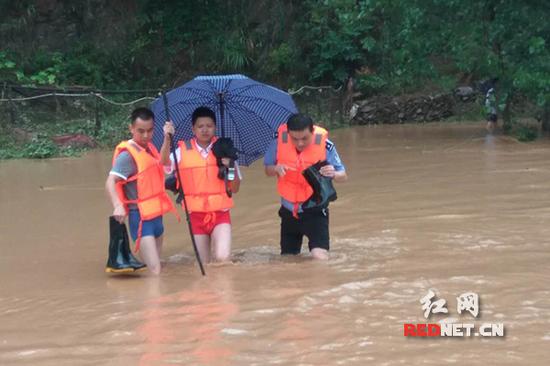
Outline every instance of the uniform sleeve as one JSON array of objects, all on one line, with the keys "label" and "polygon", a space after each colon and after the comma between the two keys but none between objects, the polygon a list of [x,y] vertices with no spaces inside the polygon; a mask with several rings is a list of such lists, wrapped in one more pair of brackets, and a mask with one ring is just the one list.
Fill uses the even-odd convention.
[{"label": "uniform sleeve", "polygon": [[277,140],[273,140],[269,146],[264,156],[264,166],[276,165],[277,161],[276,162],[277,152]]},{"label": "uniform sleeve", "polygon": [[123,151],[117,156],[115,160],[112,168],[109,174],[114,175],[126,180],[137,173],[137,167],[135,162],[131,155],[127,151]]},{"label": "uniform sleeve", "polygon": [[341,160],[334,144],[329,140],[328,139],[326,144],[327,154],[327,160],[329,164],[334,166],[336,172],[337,171],[345,171],[345,167]]}]

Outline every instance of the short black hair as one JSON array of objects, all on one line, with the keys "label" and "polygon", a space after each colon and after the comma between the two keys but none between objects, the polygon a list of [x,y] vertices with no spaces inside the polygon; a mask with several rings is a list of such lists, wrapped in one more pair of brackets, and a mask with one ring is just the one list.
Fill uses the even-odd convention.
[{"label": "short black hair", "polygon": [[210,108],[203,106],[202,106],[195,109],[192,115],[192,125],[194,126],[198,118],[204,117],[208,117],[212,119],[215,125],[216,123],[216,116],[214,112]]},{"label": "short black hair", "polygon": [[287,129],[290,131],[302,131],[308,128],[312,133],[314,129],[312,118],[304,114],[297,113],[290,116],[287,123]]},{"label": "short black hair", "polygon": [[149,109],[144,107],[140,107],[133,110],[130,117],[131,122],[132,126],[138,118],[142,119],[143,120],[149,120],[153,119],[154,121],[154,113]]}]

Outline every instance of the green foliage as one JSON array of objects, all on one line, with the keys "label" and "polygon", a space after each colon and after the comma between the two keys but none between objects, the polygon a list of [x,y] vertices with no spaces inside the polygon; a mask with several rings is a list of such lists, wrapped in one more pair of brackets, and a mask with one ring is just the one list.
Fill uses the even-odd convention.
[{"label": "green foliage", "polygon": [[[132,16],[121,30],[107,18],[124,10],[124,5],[107,3],[89,10],[100,17],[87,29],[82,26],[82,36],[76,41],[68,42],[62,51],[42,46],[23,51],[15,48],[0,53],[0,71],[3,78],[37,85],[88,85],[96,87],[158,86],[184,75],[191,76],[198,73],[245,72],[284,84],[326,83],[334,85],[342,84],[349,76],[356,76],[363,91],[369,93],[414,91],[425,84],[447,87],[461,74],[480,79],[498,75],[514,82],[509,87],[528,95],[541,106],[547,100],[549,75],[548,67],[550,25],[546,20],[549,14],[548,2],[517,2],[461,0],[412,0],[406,3],[387,0],[335,0],[327,1],[307,0],[302,2],[241,0],[229,2],[220,0],[189,2],[184,6],[175,0],[161,2],[142,0],[127,6]],[[0,16],[7,35],[24,37],[25,32],[31,32],[37,15],[35,1],[2,2],[4,17]],[[66,10],[66,22],[82,22],[86,16],[77,1]],[[105,40],[93,38],[101,27],[112,27],[112,36],[116,41],[107,46]]]},{"label": "green foliage", "polygon": [[385,79],[380,76],[376,75],[360,75],[357,79],[358,88],[364,94],[368,96],[379,93],[385,89],[388,83]]},{"label": "green foliage", "polygon": [[105,79],[108,79],[109,72],[104,72],[105,66],[102,65],[102,60],[105,60],[104,55],[91,44],[82,43],[73,48],[68,52],[64,66],[64,84],[73,84],[99,86],[97,87],[109,85],[108,84]]},{"label": "green foliage", "polygon": [[283,73],[289,73],[297,62],[297,58],[295,53],[292,47],[287,43],[283,42],[277,47],[270,51],[267,62],[265,68],[269,73],[275,75]]},{"label": "green foliage", "polygon": [[35,85],[51,85],[58,84],[59,78],[63,71],[63,57],[58,51],[50,54],[38,54],[35,60],[36,71],[27,78],[28,82]]},{"label": "green foliage", "polygon": [[0,80],[12,81],[16,81],[18,79],[17,74],[18,71],[16,67],[16,63],[9,58],[6,52],[0,50]]},{"label": "green foliage", "polygon": [[[546,1],[458,0],[412,0],[405,2],[386,0],[311,0],[297,1],[237,0],[233,1],[217,0],[183,2],[175,0],[159,1],[145,0],[118,2],[96,1],[91,8],[89,2],[77,0],[49,10],[56,20],[44,25],[43,4],[32,0],[0,2],[0,79],[24,84],[65,86],[78,85],[106,88],[172,87],[198,74],[241,72],[284,88],[307,84],[340,86],[353,76],[358,87],[365,95],[453,89],[458,81],[463,83],[498,77],[497,100],[508,121],[512,116],[513,104],[524,97],[540,110],[550,103],[550,3]],[[48,39],[48,31],[62,28],[56,39]],[[68,39],[59,45],[59,34],[66,34]]]},{"label": "green foliage", "polygon": [[521,123],[515,120],[512,121],[503,125],[504,132],[514,137],[521,142],[529,142],[533,141],[537,139],[539,135],[539,131],[538,127],[529,124]]},{"label": "green foliage", "polygon": [[121,141],[127,139],[131,137],[130,135],[128,126],[129,122],[126,117],[118,113],[116,113],[105,117],[102,121],[102,127],[96,137],[102,146],[108,148],[112,148]]},{"label": "green foliage", "polygon": [[2,131],[0,128],[0,159],[10,159],[19,158],[23,157],[21,151],[14,142],[11,138],[11,136],[7,135],[6,131]]},{"label": "green foliage", "polygon": [[533,141],[537,139],[539,135],[539,132],[537,128],[533,126],[520,126],[516,129],[515,134],[516,138],[517,137],[519,141],[524,142],[528,142]]},{"label": "green foliage", "polygon": [[14,69],[16,65],[14,62],[8,59],[5,52],[0,52],[0,69],[5,69],[7,70]]},{"label": "green foliage", "polygon": [[34,137],[30,141],[23,143],[17,143],[7,131],[2,131],[2,137],[0,137],[0,159],[29,158],[34,158],[38,159],[43,158],[48,158],[60,155],[60,150],[47,135],[40,134]]},{"label": "green foliage", "polygon": [[52,157],[57,155],[59,151],[58,147],[46,136],[34,137],[22,152],[26,157],[33,158],[47,158]]},{"label": "green foliage", "polygon": [[216,49],[219,54],[218,56],[220,60],[222,60],[220,67],[223,69],[239,71],[244,70],[252,61],[247,48],[250,41],[241,29],[231,34],[227,34],[215,39]]},{"label": "green foliage", "polygon": [[311,51],[304,54],[306,60],[311,66],[311,78],[315,81],[331,81],[344,82],[348,76],[353,75],[355,69],[359,68],[375,45],[375,40],[370,36],[371,26],[368,16],[354,0],[338,0],[324,2],[308,1],[306,6],[310,8],[304,23],[299,27],[303,30],[305,43],[311,44]]},{"label": "green foliage", "polygon": [[17,116],[17,127],[9,125],[0,126],[0,159],[27,158],[39,159],[57,156],[78,156],[89,148],[71,147],[59,147],[52,141],[52,136],[80,134],[92,136],[101,148],[111,149],[121,141],[130,138],[128,126],[129,122],[128,116],[131,110],[138,106],[143,106],[144,104],[123,107],[106,105],[102,106],[100,115],[101,127],[97,132],[93,113],[85,118],[90,106],[79,102],[64,107],[62,112],[57,113],[48,109],[47,105],[42,107],[43,111],[37,108],[22,110]]}]

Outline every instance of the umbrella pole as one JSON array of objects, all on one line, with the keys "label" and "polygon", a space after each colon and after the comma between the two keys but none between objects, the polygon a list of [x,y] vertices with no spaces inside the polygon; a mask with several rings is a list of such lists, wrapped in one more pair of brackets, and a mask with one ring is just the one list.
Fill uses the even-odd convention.
[{"label": "umbrella pole", "polygon": [[219,94],[218,92],[219,100],[220,113],[221,121],[221,137],[225,137],[225,123],[224,118],[225,120],[224,111],[225,107],[224,105],[225,103],[224,98],[224,94],[225,93],[221,92]]},{"label": "umbrella pole", "polygon": [[[225,137],[225,116],[224,111],[225,107],[224,94],[223,92],[219,92],[218,95],[219,99],[219,103],[221,122],[221,137]],[[227,176],[228,172],[228,169],[224,167],[223,169],[225,170],[224,177],[224,184],[226,192],[228,196],[228,197],[232,197],[232,193],[230,189],[229,190],[229,185]]]},{"label": "umbrella pole", "polygon": [[[177,179],[179,183],[178,187],[179,193],[183,198],[183,204],[189,231],[190,235],[197,262],[198,262],[202,275],[204,276],[206,275],[203,264],[201,260],[193,233],[188,208],[186,201],[186,197],[184,193],[183,182],[181,178],[179,166],[176,153],[175,154],[174,136],[170,134],[172,155],[174,161]],[[165,93],[162,93],[167,121],[170,121],[169,111],[167,98]]]}]

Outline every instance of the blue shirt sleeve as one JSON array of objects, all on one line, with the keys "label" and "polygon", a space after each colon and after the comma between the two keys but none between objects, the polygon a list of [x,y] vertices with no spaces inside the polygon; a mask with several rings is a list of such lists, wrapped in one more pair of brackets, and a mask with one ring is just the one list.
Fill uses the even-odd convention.
[{"label": "blue shirt sleeve", "polygon": [[268,147],[264,156],[264,166],[275,165],[276,165],[277,149],[277,141],[275,138]]},{"label": "blue shirt sleeve", "polygon": [[327,160],[329,164],[334,166],[336,172],[337,171],[345,171],[345,167],[341,160],[334,144],[329,140],[327,140],[327,146],[326,144],[327,152]]}]

